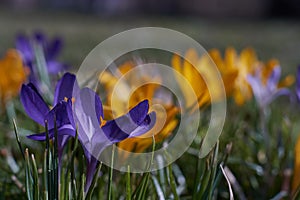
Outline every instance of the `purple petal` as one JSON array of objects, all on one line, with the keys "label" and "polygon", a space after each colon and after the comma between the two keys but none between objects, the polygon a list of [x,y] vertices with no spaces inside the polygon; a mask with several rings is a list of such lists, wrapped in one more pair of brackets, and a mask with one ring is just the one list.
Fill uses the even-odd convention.
[{"label": "purple petal", "polygon": [[273,96],[274,96],[274,99],[278,97],[278,96],[289,95],[291,94],[289,89],[285,88],[281,88],[280,90],[279,88]]},{"label": "purple petal", "polygon": [[148,115],[147,114],[149,107],[148,101],[144,101],[140,103],[137,106],[132,109],[131,109],[129,113],[118,118],[114,120],[108,121],[102,128],[103,131],[107,138],[113,143],[119,142],[129,137],[139,136],[140,135],[145,133],[150,130],[153,126],[155,122],[155,113],[150,113],[152,114]]},{"label": "purple petal", "polygon": [[55,105],[59,102],[65,100],[65,98],[70,99],[73,97],[73,90],[75,91],[79,91],[79,87],[77,82],[76,80],[76,76],[70,73],[65,73],[61,79],[58,82],[56,86],[54,100],[54,105]]},{"label": "purple petal", "polygon": [[[110,141],[105,136],[103,132],[100,128],[100,120],[99,118],[103,116],[102,104],[100,99],[95,93],[95,92],[88,88],[85,88],[80,91],[75,98],[74,109],[73,107],[74,126],[78,127],[78,137],[82,145],[90,152],[94,143],[98,144],[96,145],[99,152],[103,150],[103,148],[110,144]],[[98,135],[99,139],[98,141],[93,141],[92,138],[94,135]]]},{"label": "purple petal", "polygon": [[19,34],[16,38],[16,47],[20,52],[22,54],[23,60],[26,64],[31,63],[34,57],[33,49],[32,48],[29,40],[25,35],[21,34]]},{"label": "purple petal", "polygon": [[26,112],[28,116],[41,125],[44,125],[44,118],[47,113],[48,113],[49,109],[47,105],[43,99],[40,95],[37,90],[33,84],[30,83],[26,85],[23,84],[21,90],[21,101]]},{"label": "purple petal", "polygon": [[[61,127],[57,130],[58,132],[58,150],[59,166],[61,166],[60,164],[61,162],[63,150],[67,142],[70,137],[75,137],[75,131],[71,125],[63,125],[65,126]],[[35,134],[27,136],[27,138],[38,141],[45,141],[46,139],[46,134],[44,131],[43,133]],[[54,129],[50,129],[52,130],[49,130],[49,137],[50,139],[54,137]]]},{"label": "purple petal", "polygon": [[72,106],[72,101],[70,98],[67,103],[70,105],[66,107],[68,108],[66,109],[67,111],[68,118],[70,123],[74,129],[76,129],[76,125],[74,119],[73,111]]},{"label": "purple petal", "polygon": [[54,108],[49,111],[45,116],[45,120],[47,120],[49,129],[50,129],[54,128],[55,118],[56,120],[56,126],[59,128],[64,125],[68,124],[72,124],[71,123],[69,119],[68,112],[69,109],[66,107],[71,106],[70,103],[71,102],[66,102],[62,101],[57,104],[56,104]]},{"label": "purple petal", "polygon": [[56,58],[60,52],[62,48],[63,44],[61,39],[57,37],[55,38],[54,38],[48,46],[47,49],[47,58],[48,60],[52,60]]},{"label": "purple petal", "polygon": [[97,119],[99,125],[100,123],[100,117],[104,118],[103,117],[103,108],[101,100],[97,94],[92,90],[88,88],[84,88],[82,89],[81,89],[79,98],[80,99],[76,98],[81,105],[80,104],[81,109],[83,109],[86,114],[90,116],[98,118]]},{"label": "purple petal", "polygon": [[97,168],[97,164],[100,162],[86,150],[84,150],[86,159],[87,161],[87,165],[86,178],[85,191],[86,193],[89,189],[91,184]]},{"label": "purple petal", "polygon": [[156,114],[155,112],[151,112],[150,114],[146,116],[145,120],[133,131],[131,133],[129,137],[130,138],[139,136],[146,133],[147,132],[152,129],[156,122]]},{"label": "purple petal", "polygon": [[[58,129],[58,135],[59,137],[64,136],[68,136],[75,137],[76,132],[74,128],[69,124],[63,126],[59,128]],[[46,140],[46,132],[41,132],[43,133],[34,134],[26,136],[27,138],[38,141],[42,141]],[[54,129],[50,129],[48,133],[50,139],[54,137]]]},{"label": "purple petal", "polygon": [[251,87],[254,94],[258,101],[261,97],[261,93],[263,88],[262,89],[262,84],[260,78],[256,76],[248,75],[247,78],[247,80]]},{"label": "purple petal", "polygon": [[36,134],[28,135],[27,138],[38,141],[42,141],[46,140],[46,136],[45,132]]},{"label": "purple petal", "polygon": [[66,65],[54,60],[47,60],[47,68],[49,73],[52,74],[56,74],[65,70],[67,67]]},{"label": "purple petal", "polygon": [[274,68],[269,78],[268,77],[267,86],[270,90],[276,89],[274,88],[277,88],[278,83],[280,79],[281,73],[281,68],[278,66],[274,67]]},{"label": "purple petal", "polygon": [[149,104],[148,100],[145,100],[141,102],[129,111],[129,114],[134,123],[136,123],[138,125],[142,123],[143,123],[144,120],[147,115],[149,108]]}]

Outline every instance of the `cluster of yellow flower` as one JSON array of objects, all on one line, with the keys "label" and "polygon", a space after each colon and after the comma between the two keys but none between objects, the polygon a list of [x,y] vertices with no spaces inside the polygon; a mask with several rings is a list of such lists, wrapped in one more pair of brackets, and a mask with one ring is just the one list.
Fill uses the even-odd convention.
[{"label": "cluster of yellow flower", "polygon": [[[209,91],[207,85],[202,77],[210,73],[215,64],[221,75],[224,84],[227,97],[233,96],[234,99],[237,105],[242,105],[247,101],[252,98],[252,91],[247,79],[247,75],[254,75],[257,70],[262,70],[262,78],[265,83],[268,80],[274,67],[279,66],[279,62],[277,60],[273,59],[265,63],[259,61],[254,50],[250,48],[243,49],[239,55],[237,53],[235,49],[231,48],[227,48],[225,51],[224,58],[222,58],[220,51],[216,49],[211,49],[208,53],[198,57],[196,50],[191,49],[186,53],[184,61],[178,55],[174,55],[172,62],[173,67],[186,77],[198,95],[202,95],[199,99],[198,106],[202,107],[203,105],[211,103]],[[292,85],[294,81],[294,76],[289,75],[279,83],[278,87],[284,87]],[[194,66],[187,60],[198,63]],[[189,105],[192,105],[190,101]]]},{"label": "cluster of yellow flower", "polygon": [[[206,54],[199,56],[194,49],[188,50],[183,58],[176,54],[172,58],[171,65],[176,70],[175,77],[182,93],[185,99],[185,107],[192,110],[201,108],[224,98],[232,97],[237,105],[242,105],[252,98],[253,94],[252,90],[247,80],[247,75],[254,75],[258,69],[262,71],[262,81],[265,82],[270,78],[273,68],[279,66],[279,62],[273,59],[265,63],[259,60],[254,50],[250,48],[243,49],[239,55],[234,48],[227,48],[223,58],[219,50],[213,49]],[[150,105],[160,103],[165,108],[155,110],[157,115],[157,123],[154,129],[141,137],[127,139],[119,143],[118,146],[125,150],[133,152],[142,152],[152,145],[152,135],[155,135],[155,142],[161,142],[173,132],[179,122],[176,116],[179,112],[179,109],[175,102],[171,101],[162,102],[155,98],[160,90],[160,84],[148,84],[138,87],[140,83],[147,82],[150,77],[142,73],[133,73],[125,78],[126,84],[120,83],[118,77],[109,72],[103,72],[99,78],[101,83],[105,86],[107,97],[107,105],[104,110],[111,116],[120,116],[139,102],[145,99],[149,100]],[[135,62],[126,62],[118,68],[119,77],[121,77],[137,65]],[[282,80],[277,87],[283,87],[290,86],[294,81],[294,77],[289,75]],[[193,102],[188,91],[188,86],[192,88],[197,97],[198,102]],[[137,88],[128,98],[124,96],[125,92],[129,94],[133,88]],[[219,80],[223,81],[225,87],[219,87],[217,84]],[[159,74],[155,79],[159,83],[162,78]],[[178,75],[184,76],[185,80],[178,78]],[[120,84],[117,88],[115,87],[118,82]],[[113,103],[113,112],[111,109]],[[187,81],[190,85],[186,84]]]}]

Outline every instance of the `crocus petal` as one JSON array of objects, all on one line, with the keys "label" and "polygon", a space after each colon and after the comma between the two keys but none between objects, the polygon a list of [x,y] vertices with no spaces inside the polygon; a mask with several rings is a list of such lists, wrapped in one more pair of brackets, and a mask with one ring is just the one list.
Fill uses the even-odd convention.
[{"label": "crocus petal", "polygon": [[38,141],[42,141],[46,140],[46,133],[44,132],[42,133],[35,134],[29,135],[28,134],[27,138]]},{"label": "crocus petal", "polygon": [[44,117],[49,110],[48,106],[40,95],[37,90],[33,84],[30,83],[26,85],[23,84],[21,90],[21,101],[26,112],[28,116],[38,123],[42,125],[44,125]]},{"label": "crocus petal", "polygon": [[63,44],[61,39],[57,37],[55,38],[54,38],[48,46],[47,49],[47,59],[52,60],[56,58],[60,52],[62,48]]},{"label": "crocus petal", "polygon": [[52,74],[56,74],[63,71],[68,68],[67,65],[64,64],[54,60],[47,60],[47,68],[49,73]]},{"label": "crocus petal", "polygon": [[32,59],[34,58],[33,50],[30,43],[29,39],[24,35],[23,34],[19,34],[16,38],[16,47],[21,53],[23,58],[23,62],[24,60],[25,64],[29,64],[27,63],[33,60]]},{"label": "crocus petal", "polygon": [[[73,112],[74,122],[72,122],[74,127],[77,127],[78,131],[78,138],[81,143],[86,149],[89,152],[94,155],[98,155],[102,152],[104,148],[111,144],[111,143],[100,128],[100,121],[99,116],[103,116],[102,104],[99,97],[95,93],[95,92],[88,88],[83,88],[78,94],[75,98],[75,101],[73,107]],[[97,134],[97,140],[91,138]]]},{"label": "crocus petal", "polygon": [[107,138],[113,143],[119,142],[129,137],[131,137],[138,136],[145,133],[150,130],[153,126],[155,122],[155,113],[151,113],[151,115],[146,114],[148,113],[149,105],[147,100],[140,103],[129,111],[130,112],[114,120],[108,121],[102,128],[103,131]]},{"label": "crocus petal", "polygon": [[87,159],[87,168],[86,177],[85,192],[87,192],[92,182],[94,175],[95,177],[95,173],[97,166],[97,165],[99,162],[95,157],[91,155],[85,150],[85,156]]},{"label": "crocus petal", "polygon": [[[68,116],[68,111],[67,107],[70,106],[70,102],[66,102],[62,101],[57,104],[56,104],[54,108],[53,108],[45,115],[44,119],[47,120],[49,129],[55,128],[54,127],[55,123],[58,128],[66,124],[71,124],[71,123]],[[54,121],[55,119],[56,121],[56,122]]]},{"label": "crocus petal", "polygon": [[273,99],[275,99],[280,96],[287,95],[287,96],[291,94],[289,89],[285,88],[281,88],[283,89],[279,89],[272,95],[273,97]]},{"label": "crocus petal", "polygon": [[61,101],[65,100],[65,98],[70,99],[73,97],[73,91],[79,91],[79,87],[77,82],[76,80],[76,76],[70,73],[65,73],[61,79],[58,82],[56,86],[54,100],[54,105],[55,105]]},{"label": "crocus petal", "polygon": [[262,97],[262,88],[263,90],[260,79],[256,76],[248,75],[247,78],[248,83],[250,84],[255,97],[256,98],[259,103]]},{"label": "crocus petal", "polygon": [[278,66],[276,66],[272,71],[272,72],[267,82],[267,83],[266,87],[271,90],[272,90],[276,89],[281,75],[281,68]]},{"label": "crocus petal", "polygon": [[97,94],[92,90],[88,88],[84,88],[80,90],[80,92],[76,98],[75,96],[75,106],[79,112],[82,112],[91,117],[97,119],[98,125],[99,127],[100,122],[100,118],[103,118],[103,108],[101,100]]},{"label": "crocus petal", "polygon": [[[68,125],[61,126],[63,127],[58,128],[58,136],[63,136],[65,135],[75,137],[76,132],[72,125],[66,124]],[[41,132],[43,133],[34,134],[26,136],[27,138],[38,141],[42,141],[46,140],[46,132]],[[48,133],[50,139],[54,137],[54,129],[50,129]]]},{"label": "crocus petal", "polygon": [[69,139],[71,137],[75,137],[76,133],[76,130],[70,125],[66,125],[62,126],[62,127],[58,129],[58,154],[60,155],[59,157],[63,156],[62,155],[62,154],[64,147]]},{"label": "crocus petal", "polygon": [[151,112],[150,114],[146,116],[145,120],[133,131],[130,134],[129,138],[136,137],[146,133],[147,132],[153,128],[156,122],[156,114],[155,112]]},{"label": "crocus petal", "polygon": [[149,108],[149,104],[148,100],[145,100],[141,102],[129,111],[130,118],[131,118],[134,123],[138,125],[144,122],[144,120],[147,115]]}]

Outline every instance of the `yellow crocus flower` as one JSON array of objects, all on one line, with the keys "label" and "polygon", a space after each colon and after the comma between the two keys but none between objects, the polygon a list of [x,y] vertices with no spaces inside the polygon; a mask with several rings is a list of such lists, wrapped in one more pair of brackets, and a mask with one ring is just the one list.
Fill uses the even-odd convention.
[{"label": "yellow crocus flower", "polygon": [[[144,151],[148,148],[152,146],[153,138],[154,135],[155,143],[161,142],[171,134],[178,124],[178,120],[175,116],[179,113],[179,109],[172,102],[162,101],[155,97],[156,94],[160,92],[161,86],[157,83],[160,83],[160,77],[155,77],[155,83],[149,83],[150,79],[147,74],[139,73],[130,73],[126,75],[124,82],[119,82],[119,84],[116,88],[119,78],[109,72],[105,71],[99,77],[99,81],[103,84],[107,94],[107,101],[104,110],[105,114],[114,118],[126,113],[131,108],[141,101],[145,99],[149,100],[150,109],[149,112],[156,111],[156,123],[152,129],[148,132],[139,137],[130,138],[118,143],[118,147],[119,147],[126,151],[139,153]],[[121,77],[132,69],[134,69],[135,63],[133,62],[127,62],[118,67],[118,72]],[[131,89],[143,83],[148,83],[137,88],[130,96],[126,96],[130,93]],[[152,105],[159,104],[164,107],[151,106]]]},{"label": "yellow crocus flower", "polygon": [[[185,98],[186,103],[186,107],[194,109],[210,104],[212,99],[218,101],[224,99],[225,95],[222,90],[219,84],[223,81],[225,88],[226,95],[230,94],[233,88],[234,81],[237,75],[237,71],[233,67],[230,71],[225,69],[225,67],[221,61],[221,58],[218,51],[211,51],[210,54],[205,54],[199,57],[197,53],[194,49],[189,49],[186,53],[183,60],[179,55],[175,54],[172,59],[172,64],[173,68],[183,76],[187,80],[190,85],[182,82],[177,77],[177,80]],[[192,101],[193,98],[189,97],[188,92],[190,86],[194,91],[196,95],[198,100],[198,104]],[[219,60],[220,65],[217,65],[217,69],[221,76],[222,80],[219,80],[214,61],[211,57],[212,57],[217,61]],[[194,65],[190,64],[194,62]],[[214,95],[214,98],[211,96]],[[230,62],[230,60],[227,61]]]},{"label": "yellow crocus flower", "polygon": [[18,50],[11,49],[6,52],[6,54],[0,61],[0,97],[2,107],[12,98],[18,95],[20,89],[23,82],[24,83],[25,82],[28,72],[28,70],[24,67],[22,59],[20,55],[17,51]]}]

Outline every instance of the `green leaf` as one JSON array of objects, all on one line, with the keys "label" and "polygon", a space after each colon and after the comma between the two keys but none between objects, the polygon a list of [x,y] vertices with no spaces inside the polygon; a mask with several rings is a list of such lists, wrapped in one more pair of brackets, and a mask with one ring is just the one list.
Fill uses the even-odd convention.
[{"label": "green leaf", "polygon": [[131,178],[130,170],[130,166],[128,164],[128,167],[126,179],[126,200],[131,200],[131,182],[130,178]]},{"label": "green leaf", "polygon": [[174,196],[174,199],[177,200],[179,199],[176,189],[176,185],[175,180],[173,175],[172,166],[173,165],[169,165],[168,168],[169,180],[172,192]]},{"label": "green leaf", "polygon": [[112,183],[113,171],[114,161],[115,145],[113,145],[112,152],[111,161],[111,165],[109,171],[109,179],[108,186],[107,199],[110,200],[112,199]]},{"label": "green leaf", "polygon": [[33,154],[31,154],[32,164],[33,174],[33,178],[34,194],[34,199],[38,200],[39,198],[39,189],[38,172],[36,162]]},{"label": "green leaf", "polygon": [[25,149],[25,173],[26,183],[25,188],[26,186],[26,192],[28,200],[32,200],[34,199],[33,190],[34,190],[33,187],[34,184],[31,172],[31,166],[30,162],[28,149]]},{"label": "green leaf", "polygon": [[12,119],[13,123],[13,125],[16,139],[18,144],[19,149],[22,155],[24,160],[25,160],[25,156],[24,153],[20,140],[17,127],[15,119],[13,117],[13,121]]}]

